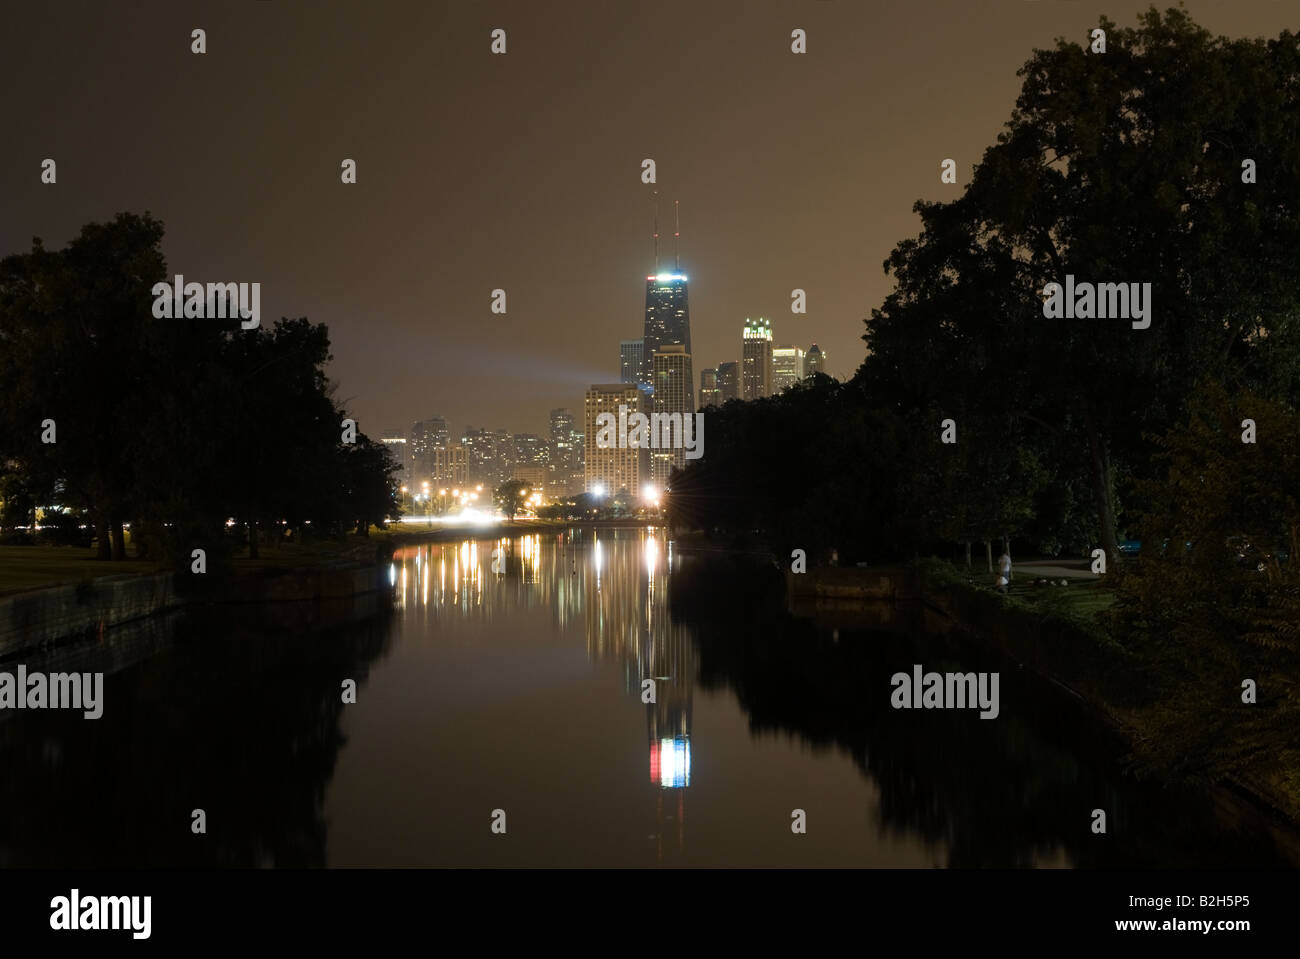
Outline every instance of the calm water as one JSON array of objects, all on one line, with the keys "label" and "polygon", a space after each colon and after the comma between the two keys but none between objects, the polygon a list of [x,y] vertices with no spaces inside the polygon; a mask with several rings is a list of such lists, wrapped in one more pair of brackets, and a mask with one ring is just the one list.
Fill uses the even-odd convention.
[{"label": "calm water", "polygon": [[[102,720],[46,711],[0,713],[0,865],[447,866],[1115,866],[1268,865],[1278,860],[1263,830],[1233,824],[1198,793],[1137,784],[1121,772],[1118,746],[1056,691],[990,655],[936,633],[905,611],[877,611],[870,628],[789,615],[775,569],[674,549],[661,532],[572,530],[568,533],[410,548],[393,563],[394,613],[330,628],[307,628],[311,611],[299,606],[196,613],[158,619],[26,664],[30,670],[108,670]],[[937,671],[1001,671],[1001,715],[986,721],[970,710],[893,710],[888,677],[916,663]],[[1107,809],[1108,835],[1091,834],[1091,809]],[[807,835],[790,831],[793,809],[807,813]],[[208,816],[205,836],[190,832],[195,807]],[[643,679],[656,679],[656,704],[641,702]],[[357,703],[340,702],[345,679],[357,681]],[[491,832],[493,810],[505,811],[506,834]]]}]

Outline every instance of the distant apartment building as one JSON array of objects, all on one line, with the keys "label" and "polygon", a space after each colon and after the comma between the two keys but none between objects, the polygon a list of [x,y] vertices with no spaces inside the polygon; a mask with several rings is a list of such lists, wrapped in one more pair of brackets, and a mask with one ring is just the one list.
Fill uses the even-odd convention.
[{"label": "distant apartment building", "polygon": [[546,490],[551,474],[551,448],[548,440],[535,434],[515,434],[513,438],[515,455],[511,480],[519,480],[528,484],[531,488]]},{"label": "distant apartment building", "polygon": [[720,363],[717,369],[717,385],[720,402],[724,405],[727,401],[740,398],[740,364],[735,361]]},{"label": "distant apartment building", "polygon": [[801,381],[805,375],[805,354],[803,350],[794,346],[787,345],[777,347],[772,350],[772,394],[777,395],[787,388]]},{"label": "distant apartment building", "polygon": [[623,491],[634,497],[640,495],[648,464],[647,451],[622,444],[624,437],[618,429],[612,443],[603,449],[597,444],[598,418],[603,412],[611,414],[617,423],[620,419],[620,405],[625,415],[642,411],[642,392],[636,384],[594,384],[586,391],[584,403],[585,492],[602,492],[608,500]]},{"label": "distant apartment building", "polygon": [[636,383],[642,381],[644,361],[644,341],[640,339],[620,340],[620,383]]},{"label": "distant apartment building", "polygon": [[482,485],[485,490],[494,490],[512,478],[514,462],[513,438],[508,431],[471,428],[462,433],[461,443],[467,449],[468,469],[468,484],[473,485]]},{"label": "distant apartment building", "polygon": [[570,410],[559,407],[550,411],[550,435],[552,454],[550,492],[558,498],[581,491],[585,482],[584,455],[584,435]]},{"label": "distant apartment building", "polygon": [[435,452],[435,464],[433,486],[440,488],[457,488],[469,486],[468,451],[463,445],[457,444],[443,448],[438,448]]},{"label": "distant apartment building", "polygon": [[761,316],[755,320],[746,319],[743,329],[742,343],[741,396],[746,401],[772,396],[772,328],[770,322]]},{"label": "distant apartment building", "polygon": [[407,438],[407,450],[409,469],[409,485],[419,486],[424,481],[431,481],[435,470],[435,450],[449,446],[449,432],[445,419],[437,415],[413,424]]},{"label": "distant apartment building", "polygon": [[719,406],[722,402],[718,385],[718,371],[716,367],[701,370],[700,379],[700,398],[699,405],[700,409]]}]

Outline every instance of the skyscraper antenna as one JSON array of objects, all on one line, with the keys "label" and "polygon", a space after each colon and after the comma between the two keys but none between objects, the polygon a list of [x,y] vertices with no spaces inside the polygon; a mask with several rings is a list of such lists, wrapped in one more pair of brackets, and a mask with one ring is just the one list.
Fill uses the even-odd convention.
[{"label": "skyscraper antenna", "polygon": [[679,201],[674,200],[675,220],[674,247],[675,266],[674,273],[680,273],[680,263],[678,245],[680,234]]},{"label": "skyscraper antenna", "polygon": [[655,274],[657,275],[659,271],[659,231],[658,216],[659,212],[658,191],[654,191],[655,203],[654,226],[653,239],[654,237],[654,254]]}]

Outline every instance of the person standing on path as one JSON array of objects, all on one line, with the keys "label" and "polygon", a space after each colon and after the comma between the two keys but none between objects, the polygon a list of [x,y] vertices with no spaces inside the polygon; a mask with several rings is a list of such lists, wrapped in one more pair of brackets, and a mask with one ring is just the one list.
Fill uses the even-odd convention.
[{"label": "person standing on path", "polygon": [[1012,566],[1012,562],[1008,551],[1004,551],[998,560],[999,575],[998,580],[998,589],[1004,593],[1008,591],[1011,579]]}]

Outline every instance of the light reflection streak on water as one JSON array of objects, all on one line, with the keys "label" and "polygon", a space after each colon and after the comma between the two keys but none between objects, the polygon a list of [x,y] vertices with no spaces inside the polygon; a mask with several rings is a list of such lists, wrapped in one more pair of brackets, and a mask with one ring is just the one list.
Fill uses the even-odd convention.
[{"label": "light reflection streak on water", "polygon": [[[669,580],[663,573],[672,544],[653,530],[620,530],[597,535],[592,530],[553,535],[529,534],[512,538],[427,545],[400,557],[400,574],[390,566],[390,577],[399,581],[401,600],[405,601],[410,566],[420,577],[421,620],[498,618],[518,608],[549,609],[553,628],[559,634],[581,629],[590,660],[618,664],[627,698],[641,707],[642,682],[654,679],[657,702],[645,704],[648,724],[646,746],[653,772],[650,778],[659,789],[686,788],[690,779],[689,719],[692,682],[696,671],[695,651],[687,629],[666,616]],[[431,569],[436,562],[440,576],[434,581]],[[488,563],[493,575],[486,578],[483,566]],[[437,630],[420,633],[435,638]]]}]

